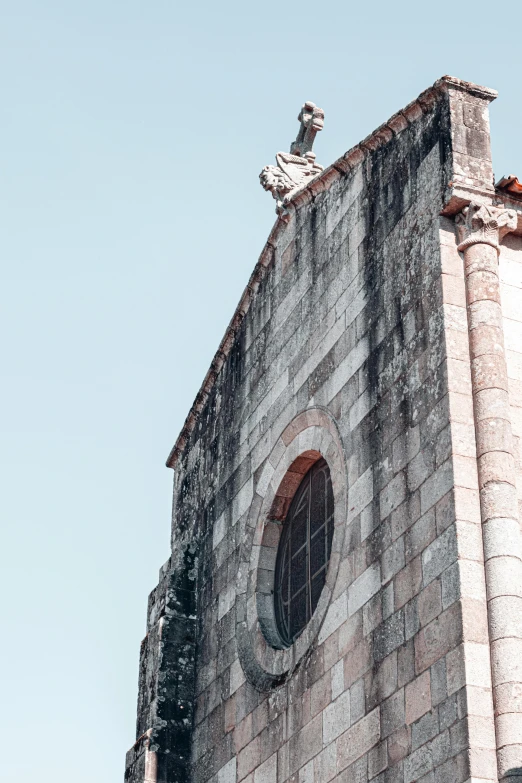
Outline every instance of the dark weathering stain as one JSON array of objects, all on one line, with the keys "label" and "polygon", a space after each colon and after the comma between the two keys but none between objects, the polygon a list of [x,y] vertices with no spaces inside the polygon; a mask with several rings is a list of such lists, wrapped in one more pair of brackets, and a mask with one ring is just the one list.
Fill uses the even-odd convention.
[{"label": "dark weathering stain", "polygon": [[[400,242],[389,236],[410,209],[416,209],[419,188],[424,186],[418,179],[418,168],[436,145],[440,151],[440,204],[442,209],[446,174],[445,165],[451,150],[448,100],[440,101],[434,112],[424,118],[421,132],[412,128],[371,154],[365,170],[367,174],[366,193],[362,194],[368,229],[368,235],[363,266],[369,304],[367,308],[370,345],[367,367],[370,391],[376,403],[366,425],[367,444],[373,464],[380,464],[393,438],[413,425],[411,401],[406,388],[391,415],[391,392],[388,384],[382,396],[379,386],[379,368],[388,365],[405,347],[404,317],[408,308],[414,307],[420,352],[426,348],[427,330],[422,292],[421,258],[415,246],[415,228],[410,236],[403,233]],[[374,676],[384,657],[405,642],[404,612],[397,612],[378,625],[373,635]],[[379,558],[391,543],[389,525],[378,524],[369,539],[368,562]],[[376,473],[375,478],[374,518],[377,523],[380,518],[379,495],[381,477]],[[387,337],[378,344],[378,317],[386,319]],[[379,678],[375,677],[375,704],[384,699]],[[401,290],[401,274],[404,284],[407,267],[415,271],[404,286],[410,299],[405,301],[405,291]],[[389,293],[385,312],[385,291]],[[397,383],[404,383],[404,378],[398,378]],[[417,224],[412,213],[412,225]]]},{"label": "dark weathering stain", "polygon": [[[414,204],[418,185],[417,175],[419,166],[435,146],[439,146],[441,169],[440,175],[441,201],[445,185],[445,174],[444,167],[451,150],[451,139],[449,131],[449,106],[447,98],[441,100],[433,114],[426,117],[423,130],[419,138],[415,138],[415,130],[411,128],[399,138],[394,138],[387,145],[370,154],[370,172],[366,187],[365,203],[368,225],[368,239],[364,264],[365,283],[369,304],[367,308],[370,320],[370,354],[368,360],[368,368],[370,388],[378,400],[379,347],[376,338],[377,321],[374,315],[383,313],[385,278],[381,250],[388,236]],[[397,292],[394,298],[394,312],[392,317],[400,340],[404,345],[403,310],[401,292]],[[399,268],[411,251],[412,237],[406,237],[404,246],[395,263]],[[423,316],[424,305],[419,289],[417,308]],[[379,434],[376,428],[372,437],[377,438]],[[423,271],[419,267],[419,277]],[[420,281],[416,280],[418,290]]]}]

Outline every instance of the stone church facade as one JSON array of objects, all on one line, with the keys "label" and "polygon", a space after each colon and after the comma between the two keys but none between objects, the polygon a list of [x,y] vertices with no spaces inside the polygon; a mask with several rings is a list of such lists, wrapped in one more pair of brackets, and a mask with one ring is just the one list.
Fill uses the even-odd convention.
[{"label": "stone church facade", "polygon": [[[127,755],[125,783],[448,783],[522,780],[522,550],[519,507],[522,489],[519,441],[522,434],[522,186],[511,176],[494,185],[487,109],[496,92],[446,76],[357,146],[324,170],[314,162],[313,137],[322,128],[323,113],[309,102],[302,108],[300,134],[289,151],[261,173],[261,183],[277,198],[277,220],[167,464],[174,469],[172,552],[149,599],[146,636],[141,647],[136,743]],[[329,478],[329,516],[323,527],[327,565],[295,633],[284,635],[277,608],[286,579],[281,552],[298,493],[317,464]]]}]

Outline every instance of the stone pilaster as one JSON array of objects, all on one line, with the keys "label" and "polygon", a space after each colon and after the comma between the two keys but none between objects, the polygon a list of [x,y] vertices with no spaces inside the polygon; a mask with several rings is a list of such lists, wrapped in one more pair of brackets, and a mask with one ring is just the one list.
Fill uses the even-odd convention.
[{"label": "stone pilaster", "polygon": [[459,232],[459,249],[464,255],[471,367],[486,578],[499,779],[522,776],[522,546],[518,516],[515,461],[513,453],[507,371],[504,347],[498,266],[499,243],[504,235],[516,227],[516,215],[513,211],[472,202],[456,219]]}]

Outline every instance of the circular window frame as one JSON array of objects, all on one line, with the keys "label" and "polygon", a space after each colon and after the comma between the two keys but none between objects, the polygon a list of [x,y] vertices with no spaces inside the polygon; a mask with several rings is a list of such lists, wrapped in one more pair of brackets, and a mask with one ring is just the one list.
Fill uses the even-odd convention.
[{"label": "circular window frame", "polygon": [[[327,409],[315,407],[300,413],[287,425],[264,463],[256,484],[243,539],[237,583],[236,630],[240,660],[246,677],[258,690],[268,690],[283,683],[296,668],[310,649],[319,632],[334,593],[344,539],[347,514],[347,487],[346,464],[341,438],[335,421]],[[274,581],[277,552],[284,522],[292,500],[305,474],[319,458],[324,458],[329,467],[334,499],[334,531],[326,580],[313,615],[301,633],[290,646],[286,646],[280,637],[275,616],[274,595]]]}]

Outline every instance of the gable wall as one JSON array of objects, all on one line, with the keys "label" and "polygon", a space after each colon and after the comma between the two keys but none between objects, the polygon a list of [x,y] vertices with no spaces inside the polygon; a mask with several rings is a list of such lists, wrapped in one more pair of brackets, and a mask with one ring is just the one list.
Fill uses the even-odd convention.
[{"label": "gable wall", "polygon": [[[261,783],[412,782],[434,772],[434,781],[466,781],[472,773],[485,780],[496,780],[495,750],[488,671],[489,656],[478,495],[462,265],[452,221],[439,217],[453,165],[448,97],[442,94],[436,103],[404,121],[402,130],[309,202],[298,207],[278,239],[271,268],[264,277],[175,470],[172,541],[173,554],[149,603],[148,638],[160,647],[157,654],[143,648],[137,737],[151,729],[156,783]],[[239,638],[252,604],[241,580],[255,539],[255,523],[281,435],[299,413],[311,408],[325,410],[335,421],[342,445],[348,500],[343,546],[327,612],[318,635],[289,678],[270,690],[250,672]],[[476,655],[478,715],[470,719],[465,687],[470,685],[466,655]],[[146,753],[135,750],[126,780],[142,782]],[[480,751],[470,760],[470,731],[480,723]],[[185,713],[165,708],[175,702]]]},{"label": "gable wall", "polygon": [[[449,154],[440,105],[436,113],[419,122],[296,215],[277,251],[273,272],[264,281],[209,408],[219,409],[201,426],[185,464],[194,464],[194,484],[207,495],[201,505],[213,507],[204,538],[196,688],[197,694],[193,756],[196,781],[289,781],[366,780],[389,766],[399,780],[416,779],[417,768],[449,765],[457,781],[466,765],[459,752],[466,743],[458,690],[448,689],[446,656],[461,640],[460,609],[454,584],[457,553],[452,491],[453,475],[448,453],[449,423],[442,313],[441,268],[437,227],[444,176],[440,158]],[[248,534],[247,518],[264,461],[290,419],[310,405],[327,407],[338,423],[345,452],[352,513],[331,608],[311,655],[286,684],[271,693],[261,693],[246,680],[237,653],[235,596],[241,543]],[[215,463],[207,462],[213,448]]]}]

